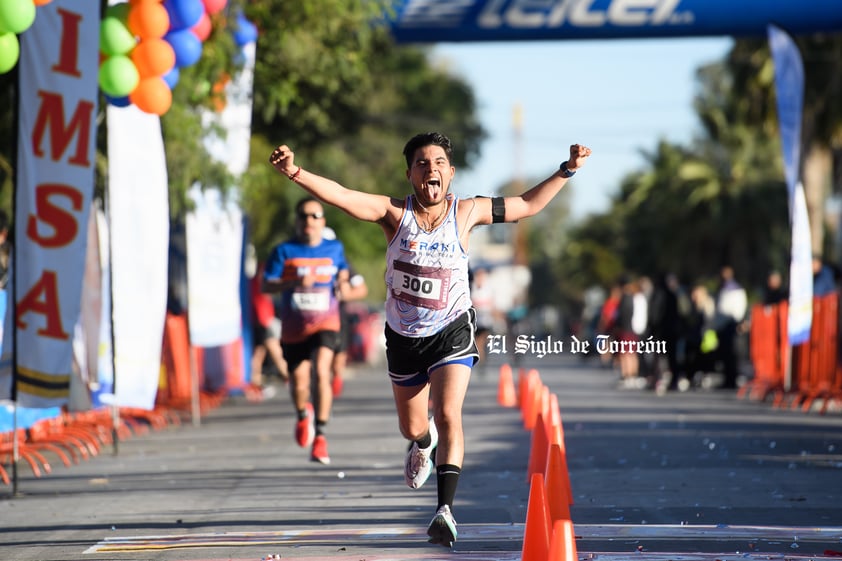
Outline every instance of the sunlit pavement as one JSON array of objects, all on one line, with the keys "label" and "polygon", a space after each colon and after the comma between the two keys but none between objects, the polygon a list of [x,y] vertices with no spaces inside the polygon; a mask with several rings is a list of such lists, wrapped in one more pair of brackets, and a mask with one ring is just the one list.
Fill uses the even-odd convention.
[{"label": "sunlit pavement", "polygon": [[[309,452],[294,445],[292,408],[283,386],[272,399],[257,403],[234,397],[204,416],[197,428],[189,422],[121,441],[117,455],[106,449],[100,456],[68,468],[56,463],[52,474],[37,479],[21,464],[18,497],[5,496],[0,504],[0,545],[7,560],[148,559],[152,560],[251,559],[411,560],[515,560],[521,558],[529,488],[526,474],[532,434],[523,427],[519,409],[502,407],[497,401],[499,365],[511,356],[495,356],[483,371],[475,372],[465,407],[466,459],[454,509],[460,536],[452,550],[427,544],[425,532],[436,503],[434,481],[416,492],[404,486],[402,472],[406,444],[398,434],[389,385],[382,368],[355,368],[336,404],[328,432],[332,462],[329,467],[308,462]],[[793,559],[832,556],[842,549],[842,429],[842,417],[774,409],[770,404],[738,400],[732,391],[696,389],[659,396],[650,391],[617,389],[617,374],[594,360],[585,362],[570,354],[539,358],[527,356],[514,368],[535,369],[559,400],[573,500],[571,512],[579,558],[679,560]]]}]

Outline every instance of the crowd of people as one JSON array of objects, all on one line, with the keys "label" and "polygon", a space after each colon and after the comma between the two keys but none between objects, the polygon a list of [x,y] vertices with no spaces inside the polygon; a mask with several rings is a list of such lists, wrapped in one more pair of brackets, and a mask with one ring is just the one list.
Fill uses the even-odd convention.
[{"label": "crowd of people", "polygon": [[[656,277],[623,275],[606,293],[600,289],[590,291],[581,322],[582,336],[591,339],[603,335],[622,341],[651,339],[664,342],[665,354],[616,353],[599,355],[603,364],[619,370],[619,385],[624,388],[651,389],[663,394],[671,390],[686,391],[695,386],[717,387],[728,390],[737,389],[741,380],[751,374],[744,366],[748,353],[747,336],[750,326],[750,300],[748,292],[736,277],[733,266],[722,266],[715,283],[698,282],[683,286],[675,274],[667,273]],[[813,260],[813,296],[822,296],[838,289],[840,274],[817,256]],[[766,284],[754,300],[765,305],[774,305],[788,298],[781,271],[772,270],[768,275]]]}]

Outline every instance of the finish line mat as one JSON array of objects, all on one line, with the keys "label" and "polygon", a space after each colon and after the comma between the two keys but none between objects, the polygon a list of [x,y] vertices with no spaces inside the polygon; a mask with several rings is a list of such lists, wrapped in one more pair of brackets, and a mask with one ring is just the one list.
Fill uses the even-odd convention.
[{"label": "finish line mat", "polygon": [[[754,543],[778,544],[775,549],[792,553],[780,554],[761,552],[722,554],[692,553],[659,553],[645,552],[645,559],[672,561],[697,561],[739,559],[816,559],[815,555],[797,556],[798,543],[816,543],[839,544],[835,549],[842,549],[842,527],[691,525],[596,525],[580,524],[574,526],[576,540],[616,541],[631,542],[638,540],[656,541],[743,542],[749,546]],[[109,553],[191,548],[209,548],[259,546],[338,546],[340,552],[345,547],[375,548],[402,545],[422,544],[427,538],[425,529],[415,526],[379,528],[308,528],[277,531],[206,533],[106,538],[83,553]],[[507,561],[520,559],[520,544],[524,535],[524,524],[464,524],[459,526],[459,540],[453,553],[439,548],[439,553],[365,556],[367,561],[422,559],[437,560],[460,559],[466,561]],[[602,559],[606,561],[641,560],[641,551],[619,553],[611,552],[590,553],[579,551],[579,559]],[[495,541],[517,551],[486,551]],[[471,551],[474,541],[485,545],[477,551]],[[841,552],[833,551],[830,556],[842,556]],[[349,559],[359,560],[359,555],[349,555]],[[328,557],[340,561],[347,556]],[[305,559],[318,559],[314,557],[298,557]]]}]

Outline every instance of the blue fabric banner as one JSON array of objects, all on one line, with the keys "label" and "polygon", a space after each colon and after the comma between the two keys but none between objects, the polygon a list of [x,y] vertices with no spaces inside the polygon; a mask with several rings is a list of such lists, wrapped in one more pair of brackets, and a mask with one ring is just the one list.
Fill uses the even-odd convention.
[{"label": "blue fabric banner", "polygon": [[788,34],[774,25],[768,27],[768,38],[774,64],[778,116],[786,181],[789,197],[790,219],[792,234],[788,320],[789,341],[792,346],[809,340],[812,318],[813,283],[812,264],[812,250],[809,220],[803,188],[799,181],[800,165],[801,122],[803,108],[804,74],[803,63],[797,46]]},{"label": "blue fabric banner", "polygon": [[707,36],[752,36],[763,37],[769,24],[785,24],[790,33],[834,32],[842,29],[842,11],[837,0],[744,0],[737,2],[730,0],[403,0],[397,4],[395,16],[390,23],[396,41],[422,43],[519,40],[602,39]]}]

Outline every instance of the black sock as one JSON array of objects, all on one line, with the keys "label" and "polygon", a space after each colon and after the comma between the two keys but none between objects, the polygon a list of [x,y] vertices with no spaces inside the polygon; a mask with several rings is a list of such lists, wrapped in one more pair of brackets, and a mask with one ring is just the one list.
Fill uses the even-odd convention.
[{"label": "black sock", "polygon": [[426,449],[431,445],[432,441],[432,437],[429,430],[426,435],[419,440],[415,441],[421,449]]},{"label": "black sock", "polygon": [[327,425],[327,421],[316,420],[315,425],[315,434],[318,435],[323,435],[324,433],[325,426]]},{"label": "black sock", "polygon": [[297,418],[299,421],[304,419],[307,418],[307,409],[305,408],[306,409],[301,409],[297,411]]},{"label": "black sock", "polygon": [[445,504],[452,509],[459,477],[461,472],[461,467],[449,464],[437,465],[437,481],[438,509]]}]

